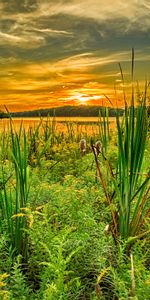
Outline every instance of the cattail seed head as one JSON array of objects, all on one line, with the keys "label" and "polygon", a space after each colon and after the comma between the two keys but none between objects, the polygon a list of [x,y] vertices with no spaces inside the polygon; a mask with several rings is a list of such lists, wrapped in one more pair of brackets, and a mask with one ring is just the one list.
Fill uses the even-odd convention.
[{"label": "cattail seed head", "polygon": [[85,139],[81,139],[79,143],[80,152],[82,153],[86,151],[86,140]]},{"label": "cattail seed head", "polygon": [[96,141],[95,146],[97,153],[97,155],[101,152],[102,148],[102,142],[100,141]]}]

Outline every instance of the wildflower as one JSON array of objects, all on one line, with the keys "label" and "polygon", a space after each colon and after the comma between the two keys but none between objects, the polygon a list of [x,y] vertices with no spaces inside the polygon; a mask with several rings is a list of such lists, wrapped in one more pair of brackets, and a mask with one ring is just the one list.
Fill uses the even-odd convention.
[{"label": "wildflower", "polygon": [[29,223],[28,224],[29,228],[33,228],[32,227],[34,220],[33,215],[31,214],[29,215],[28,216],[28,221]]},{"label": "wildflower", "polygon": [[6,282],[5,284],[4,280],[9,277],[9,274],[5,273],[4,274],[0,274],[0,288],[2,288],[6,286]]},{"label": "wildflower", "polygon": [[82,153],[82,154],[86,152],[86,140],[85,139],[81,139],[79,143],[80,152]]},{"label": "wildflower", "polygon": [[95,146],[97,154],[98,156],[99,154],[100,153],[102,149],[102,145],[101,141],[96,141]]},{"label": "wildflower", "polygon": [[12,219],[16,218],[17,217],[24,217],[26,215],[23,213],[16,213],[18,214],[14,214],[12,217]]},{"label": "wildflower", "polygon": [[104,232],[106,234],[108,234],[110,230],[110,225],[108,223],[105,227]]}]

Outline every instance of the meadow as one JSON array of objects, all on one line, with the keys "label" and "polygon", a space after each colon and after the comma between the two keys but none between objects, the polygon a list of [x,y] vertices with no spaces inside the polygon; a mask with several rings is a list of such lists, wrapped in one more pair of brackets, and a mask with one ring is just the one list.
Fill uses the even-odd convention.
[{"label": "meadow", "polygon": [[131,299],[148,300],[150,296],[150,227],[149,223],[150,213],[150,166],[150,144],[148,128],[148,119],[146,103],[146,95],[144,94],[135,108],[133,98],[130,106],[125,102],[124,118],[120,118],[116,113],[116,127],[111,129],[108,111],[105,107],[96,124],[89,124],[83,125],[72,122],[65,122],[62,130],[54,118],[41,119],[36,126],[25,128],[22,122],[16,130],[14,120],[9,118],[9,128],[0,131],[0,159],[1,163],[0,172],[0,300],[62,300]]}]

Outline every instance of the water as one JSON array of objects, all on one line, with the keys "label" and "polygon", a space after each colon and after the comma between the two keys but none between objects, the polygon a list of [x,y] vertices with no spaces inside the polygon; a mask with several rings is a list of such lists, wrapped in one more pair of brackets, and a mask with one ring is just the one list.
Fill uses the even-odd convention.
[{"label": "water", "polygon": [[[56,117],[55,119],[56,125],[56,129],[60,131],[65,131],[65,128],[68,126],[65,124],[74,124],[74,125],[82,127],[83,130],[90,130],[94,128],[94,132],[95,130],[97,133],[99,126],[99,118],[97,117]],[[17,130],[20,128],[21,123],[22,123],[24,128],[27,130],[32,127],[33,128],[34,128],[39,124],[40,120],[40,118],[38,117],[29,117],[25,118],[13,118],[13,125],[16,131]],[[0,131],[8,131],[10,128],[10,120],[8,119],[0,119]],[[116,121],[115,122],[115,118],[111,117],[109,119],[111,129],[114,129]],[[48,121],[50,125],[54,120],[54,119],[49,117]],[[44,117],[42,119],[42,124],[44,124],[48,118]]]}]

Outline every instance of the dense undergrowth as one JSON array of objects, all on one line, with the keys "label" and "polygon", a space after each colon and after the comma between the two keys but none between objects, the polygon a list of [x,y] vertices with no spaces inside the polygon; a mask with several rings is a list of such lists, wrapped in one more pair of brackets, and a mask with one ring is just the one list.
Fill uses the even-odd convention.
[{"label": "dense undergrowth", "polygon": [[[149,269],[150,257],[150,241],[149,234],[140,237],[135,240],[129,254],[126,250],[126,240],[115,241],[111,231],[112,221],[111,212],[116,210],[116,203],[107,204],[106,197],[97,173],[93,154],[90,148],[90,137],[86,137],[89,150],[85,155],[80,154],[79,143],[80,136],[73,135],[73,140],[55,135],[51,128],[43,149],[45,135],[36,129],[29,138],[22,128],[18,134],[13,129],[13,124],[11,120],[11,132],[1,134],[1,186],[0,197],[1,201],[0,258],[0,299],[41,299],[45,300],[72,299],[88,299],[92,300],[99,299],[149,299],[150,289],[150,273]],[[107,142],[107,147],[104,147],[105,153],[113,171],[117,170],[118,158],[118,143],[116,133],[112,133]],[[113,194],[114,188],[105,158],[100,154],[98,158],[101,171],[106,184],[109,195]],[[144,176],[149,173],[149,140],[147,139],[143,164]],[[149,223],[149,215],[145,219],[143,232],[148,232],[150,228]],[[100,137],[95,135],[93,143]],[[131,259],[132,250],[133,264]]]},{"label": "dense undergrowth", "polygon": [[[148,121],[146,103],[146,94],[143,94],[135,110],[133,95],[130,108],[128,107],[125,98],[125,113],[124,118],[116,117],[116,130],[112,131],[109,126],[108,109],[103,109],[99,124],[99,133],[79,131],[79,126],[67,123],[65,133],[58,131],[56,121],[48,118],[46,122],[40,121],[38,126],[27,131],[21,125],[19,130],[15,131],[13,121],[10,117],[10,130],[1,132],[0,137],[0,286],[0,300],[7,300],[109,300],[120,300],[131,299],[148,300],[150,293],[150,227],[149,223],[150,215],[150,195],[149,191],[150,167],[150,143],[148,129]],[[82,148],[78,145],[82,138]]]}]

